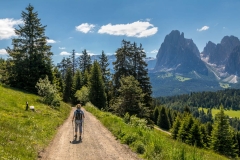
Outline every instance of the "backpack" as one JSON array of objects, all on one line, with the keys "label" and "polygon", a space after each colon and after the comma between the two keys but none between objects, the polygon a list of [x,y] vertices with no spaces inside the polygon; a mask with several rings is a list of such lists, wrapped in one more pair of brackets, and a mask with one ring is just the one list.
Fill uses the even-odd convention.
[{"label": "backpack", "polygon": [[76,118],[74,119],[78,120],[82,120],[82,113],[78,110],[76,110]]}]

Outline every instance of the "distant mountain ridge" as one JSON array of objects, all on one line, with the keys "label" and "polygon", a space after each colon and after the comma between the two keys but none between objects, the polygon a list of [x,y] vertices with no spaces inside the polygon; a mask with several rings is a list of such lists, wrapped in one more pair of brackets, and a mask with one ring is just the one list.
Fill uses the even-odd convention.
[{"label": "distant mountain ridge", "polygon": [[227,88],[240,88],[239,79],[238,75],[240,72],[240,42],[238,38],[234,36],[225,36],[218,45],[210,41],[205,46],[203,51],[200,53],[197,47],[194,43],[192,39],[188,39],[184,38],[184,33],[180,33],[178,30],[174,30],[166,36],[163,42],[160,47],[159,51],[157,55],[157,60],[154,72],[150,73],[150,80],[152,81],[153,91],[154,96],[166,96],[180,94],[184,94],[192,92],[205,91],[214,91]]},{"label": "distant mountain ridge", "polygon": [[[152,57],[148,57],[144,60],[147,61],[150,80],[152,85],[153,97],[164,96],[169,96],[183,94],[187,94],[192,92],[207,91],[215,91],[230,88],[240,88],[240,44],[240,40],[234,36],[225,36],[218,45],[210,41],[208,42],[201,53],[192,39],[188,39],[184,37],[184,34],[177,30],[172,30],[165,38],[160,47],[156,58]],[[108,55],[109,67],[113,73],[114,72],[112,62],[116,61],[115,55]],[[99,60],[99,55],[95,55],[90,58]]]}]

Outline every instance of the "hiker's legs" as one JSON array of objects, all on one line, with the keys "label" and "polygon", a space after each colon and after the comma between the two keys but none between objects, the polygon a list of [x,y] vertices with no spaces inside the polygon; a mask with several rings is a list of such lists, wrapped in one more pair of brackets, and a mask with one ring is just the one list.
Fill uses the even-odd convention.
[{"label": "hiker's legs", "polygon": [[77,136],[78,128],[79,125],[78,124],[76,120],[75,123],[75,138]]},{"label": "hiker's legs", "polygon": [[83,124],[82,120],[79,125],[80,135],[81,137],[82,133],[82,122]]}]

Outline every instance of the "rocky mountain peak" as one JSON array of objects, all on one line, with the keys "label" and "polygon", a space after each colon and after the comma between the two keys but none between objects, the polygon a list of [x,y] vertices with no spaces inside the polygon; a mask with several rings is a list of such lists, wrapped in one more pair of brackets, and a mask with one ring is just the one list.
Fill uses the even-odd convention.
[{"label": "rocky mountain peak", "polygon": [[209,41],[204,48],[204,49],[202,53],[203,56],[206,57],[208,56],[216,50],[216,44],[210,41]]},{"label": "rocky mountain peak", "polygon": [[206,67],[203,62],[200,58],[200,53],[197,47],[193,41],[194,40],[184,38],[184,33],[181,33],[177,30],[173,30],[172,32],[165,37],[164,41],[161,45],[161,46],[157,55],[157,60],[156,65],[154,69],[156,71],[163,71],[170,70],[179,73],[186,73],[190,72],[195,71],[202,74],[207,74],[208,72]]},{"label": "rocky mountain peak", "polygon": [[240,42],[238,38],[234,36],[225,36],[221,41],[221,43],[217,44],[215,49],[212,49],[210,53],[209,51],[209,61],[210,63],[214,63],[218,65],[225,65],[230,54],[236,46],[240,45]]}]

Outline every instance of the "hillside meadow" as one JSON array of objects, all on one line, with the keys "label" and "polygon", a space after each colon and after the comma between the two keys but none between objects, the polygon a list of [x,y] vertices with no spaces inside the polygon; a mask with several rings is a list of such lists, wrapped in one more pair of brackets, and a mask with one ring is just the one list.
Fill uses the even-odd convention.
[{"label": "hillside meadow", "polygon": [[[37,159],[38,153],[40,151],[48,145],[53,138],[56,133],[57,129],[69,115],[71,108],[68,104],[62,103],[59,110],[55,110],[48,106],[41,103],[41,97],[30,93],[0,85],[0,137],[0,160],[7,160],[12,159],[16,160],[20,159],[29,160]],[[26,111],[26,102],[28,102],[30,106],[34,106],[35,110],[34,112],[30,110]]]},{"label": "hillside meadow", "polygon": [[[234,117],[240,118],[240,110],[237,111],[233,110],[224,110],[224,114],[228,115],[229,117],[236,118]],[[214,116],[221,110],[214,108],[213,108],[212,111],[212,115]],[[204,112],[207,113],[207,109],[205,108],[203,108]],[[199,108],[199,110],[202,110],[202,108]]]},{"label": "hillside meadow", "polygon": [[197,148],[196,147],[187,145],[178,141],[172,139],[169,134],[163,132],[156,129],[151,129],[147,128],[143,120],[137,118],[133,116],[129,123],[125,123],[125,118],[123,119],[112,114],[108,112],[104,112],[99,110],[91,104],[87,104],[85,107],[86,110],[90,112],[98,118],[106,128],[108,128],[118,140],[122,143],[129,145],[132,150],[137,153],[144,159],[151,160],[224,160],[229,159],[223,156],[217,154],[211,151],[206,150]]},{"label": "hillside meadow", "polygon": [[[0,159],[3,160],[15,159],[16,160],[20,159],[29,160],[37,159],[39,151],[43,150],[50,142],[53,138],[57,131],[58,126],[60,126],[69,115],[71,108],[69,104],[61,103],[60,110],[55,110],[41,103],[41,97],[30,93],[0,85],[0,132]],[[123,143],[129,145],[131,149],[144,159],[153,160],[167,159],[170,160],[211,160],[213,159],[220,160],[228,159],[211,151],[196,148],[171,139],[169,135],[158,130],[152,130],[144,127],[144,121],[133,117],[130,124],[125,123],[123,119],[108,112],[103,112],[88,104],[85,108],[94,115],[113,133],[115,137]],[[26,102],[28,102],[30,107],[32,104],[35,108],[34,112],[30,110],[26,111]]]}]

